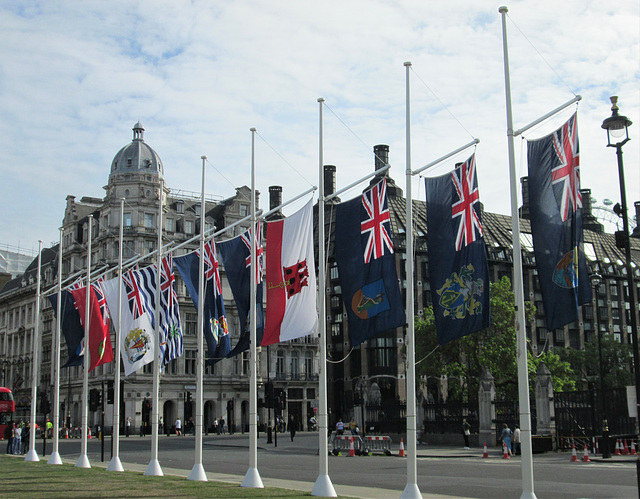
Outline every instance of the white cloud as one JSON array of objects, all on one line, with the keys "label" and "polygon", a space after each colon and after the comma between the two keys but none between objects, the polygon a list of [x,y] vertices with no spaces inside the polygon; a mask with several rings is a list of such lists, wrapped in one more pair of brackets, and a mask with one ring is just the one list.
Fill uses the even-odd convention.
[{"label": "white cloud", "polygon": [[[200,1],[79,2],[73,1],[30,3],[7,1],[0,4],[0,136],[4,215],[0,223],[1,243],[35,247],[37,239],[56,240],[66,195],[102,197],[113,155],[131,139],[131,127],[139,119],[146,128],[145,140],[161,154],[169,187],[199,192],[200,155],[205,154],[225,178],[210,171],[207,189],[211,194],[232,195],[235,187],[249,183],[251,126],[261,134],[256,141],[257,185],[266,208],[269,184],[283,185],[285,200],[318,182],[318,96],[326,98],[324,163],[337,165],[338,188],[364,175],[373,169],[373,144],[385,143],[391,146],[392,177],[404,186],[405,61],[411,61],[413,168],[419,167],[477,137],[481,197],[488,210],[509,214],[509,203],[501,19],[496,7],[483,2],[365,1],[292,1],[269,2],[242,0],[219,3]],[[579,106],[582,182],[598,199],[619,197],[615,153],[605,147],[606,135],[599,125],[610,113],[608,95],[619,94],[621,110],[635,123],[631,130],[633,141],[624,148],[629,202],[640,199],[639,147],[640,123],[638,2],[623,0],[615,3],[543,0],[538,2],[510,1],[508,28],[515,128],[520,128],[579,93],[584,97]],[[573,107],[528,134],[533,138],[549,133],[573,112]],[[517,140],[517,157],[520,174],[526,173],[525,154]],[[424,192],[417,179],[413,191],[416,197]],[[435,170],[443,174],[454,161]]]}]

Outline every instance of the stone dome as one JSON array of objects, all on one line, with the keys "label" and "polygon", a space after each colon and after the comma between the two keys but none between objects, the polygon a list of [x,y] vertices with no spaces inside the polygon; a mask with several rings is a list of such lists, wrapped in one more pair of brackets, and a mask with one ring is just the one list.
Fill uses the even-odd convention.
[{"label": "stone dome", "polygon": [[155,150],[145,143],[143,137],[144,129],[139,121],[133,126],[133,139],[131,143],[123,147],[115,156],[112,162],[110,175],[114,175],[120,173],[150,173],[162,176],[164,174],[162,162]]}]

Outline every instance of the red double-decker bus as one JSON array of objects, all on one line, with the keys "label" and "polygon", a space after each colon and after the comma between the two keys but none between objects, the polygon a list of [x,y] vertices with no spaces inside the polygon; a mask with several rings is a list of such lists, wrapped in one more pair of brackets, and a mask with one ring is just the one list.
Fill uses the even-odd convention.
[{"label": "red double-decker bus", "polygon": [[4,439],[6,429],[8,424],[12,422],[15,411],[15,404],[11,390],[4,387],[0,387],[0,439]]}]

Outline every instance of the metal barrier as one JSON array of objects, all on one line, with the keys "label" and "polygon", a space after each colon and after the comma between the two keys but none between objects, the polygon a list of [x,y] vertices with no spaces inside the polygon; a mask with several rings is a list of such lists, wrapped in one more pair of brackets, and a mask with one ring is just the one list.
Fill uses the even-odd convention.
[{"label": "metal barrier", "polygon": [[353,438],[353,442],[355,454],[360,455],[368,454],[368,451],[364,442],[360,435],[332,435],[331,442],[333,446],[332,454],[337,455],[341,452],[349,453],[350,449],[351,441]]},{"label": "metal barrier", "polygon": [[365,436],[365,446],[368,452],[381,452],[388,456],[392,455],[390,447],[392,442],[390,436]]}]

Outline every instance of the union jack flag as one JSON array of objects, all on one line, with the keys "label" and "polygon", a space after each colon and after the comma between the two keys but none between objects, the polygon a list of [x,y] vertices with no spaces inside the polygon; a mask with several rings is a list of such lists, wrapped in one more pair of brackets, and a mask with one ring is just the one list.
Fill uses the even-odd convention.
[{"label": "union jack flag", "polygon": [[98,281],[92,284],[92,288],[94,291],[100,308],[100,312],[102,319],[104,325],[107,325],[109,321],[109,316],[106,299],[104,293],[102,289],[101,283],[104,281],[104,277],[101,277]]},{"label": "union jack flag", "polygon": [[553,134],[553,147],[560,162],[558,166],[552,169],[552,184],[562,184],[562,190],[561,197],[559,201],[560,213],[563,223],[568,219],[570,213],[575,213],[577,209],[582,207],[582,199],[580,191],[579,148],[577,125],[577,116],[575,115]]},{"label": "union jack flag", "polygon": [[[256,269],[256,283],[262,282],[263,270],[263,247],[261,243],[261,224],[257,222],[256,241],[256,256],[258,261],[258,265]],[[241,240],[250,252],[245,261],[247,269],[251,266],[251,243],[252,231],[250,229],[241,235]]]},{"label": "union jack flag", "polygon": [[144,312],[141,293],[135,274],[135,270],[129,270],[128,272],[124,273],[122,277],[126,292],[130,309],[134,319],[138,319]]},{"label": "union jack flag", "polygon": [[365,221],[361,221],[361,234],[368,234],[367,242],[365,246],[364,257],[364,262],[369,264],[372,259],[377,259],[385,254],[385,248],[391,255],[394,251],[391,235],[390,218],[387,195],[385,178],[371,189],[362,194],[362,204],[366,213]]},{"label": "union jack flag", "polygon": [[173,271],[173,261],[172,254],[170,254],[162,259],[161,278],[161,291],[163,294],[164,301],[166,301],[167,307],[170,311],[173,307],[173,305],[177,299],[174,283],[175,283],[175,275]]},{"label": "union jack flag", "polygon": [[219,264],[217,259],[214,239],[212,238],[207,242],[205,243],[204,248],[205,277],[207,281],[213,278],[214,280],[214,287],[218,294],[222,294],[221,282],[219,272]]},{"label": "union jack flag", "polygon": [[465,246],[470,244],[483,236],[483,230],[477,213],[473,206],[479,202],[479,193],[477,183],[475,164],[475,153],[464,163],[457,168],[451,173],[451,177],[458,200],[453,202],[452,207],[452,219],[460,217],[456,238],[456,250],[459,251]]}]

